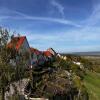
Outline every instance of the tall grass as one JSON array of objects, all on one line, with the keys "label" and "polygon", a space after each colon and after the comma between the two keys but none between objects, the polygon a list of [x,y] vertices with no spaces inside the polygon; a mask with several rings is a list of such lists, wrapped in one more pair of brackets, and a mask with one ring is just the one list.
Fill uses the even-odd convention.
[{"label": "tall grass", "polygon": [[89,94],[90,100],[100,100],[100,73],[93,72],[87,71],[87,74],[84,79],[84,83],[87,89]]}]

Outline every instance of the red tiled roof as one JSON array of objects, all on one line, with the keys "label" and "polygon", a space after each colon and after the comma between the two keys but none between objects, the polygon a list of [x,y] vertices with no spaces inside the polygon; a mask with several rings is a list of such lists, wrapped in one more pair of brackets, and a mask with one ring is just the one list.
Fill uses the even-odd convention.
[{"label": "red tiled roof", "polygon": [[12,48],[15,46],[16,50],[20,50],[19,49],[23,43],[26,38],[25,36],[20,36],[22,37],[13,37],[13,39],[8,43],[7,47]]},{"label": "red tiled roof", "polygon": [[50,57],[53,55],[48,51],[45,51],[43,52],[45,56]]},{"label": "red tiled roof", "polygon": [[58,54],[54,51],[54,49],[53,48],[49,48],[46,50],[50,52],[54,55]]},{"label": "red tiled roof", "polygon": [[38,56],[41,52],[40,51],[36,49],[31,47],[30,49],[31,53],[36,53]]}]

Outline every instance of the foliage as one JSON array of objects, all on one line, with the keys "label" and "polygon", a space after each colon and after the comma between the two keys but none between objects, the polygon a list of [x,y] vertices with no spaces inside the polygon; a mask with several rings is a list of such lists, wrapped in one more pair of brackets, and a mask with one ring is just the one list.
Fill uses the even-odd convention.
[{"label": "foliage", "polygon": [[70,62],[64,61],[66,60],[61,60],[60,62],[60,66],[64,69],[68,69],[70,66]]},{"label": "foliage", "polygon": [[84,79],[84,83],[86,87],[89,94],[90,100],[100,100],[100,74],[99,73],[87,71],[87,74]]},{"label": "foliage", "polygon": [[8,31],[5,29],[0,28],[0,88],[2,95],[2,100],[4,100],[4,95],[6,88],[7,85],[9,85],[11,79],[12,73],[12,68],[8,62],[9,62],[9,59],[11,55],[10,55],[8,51],[9,51],[6,47],[7,42],[9,37],[8,38],[9,34]]},{"label": "foliage", "polygon": [[[7,48],[7,45],[9,38],[10,40],[9,33],[7,30],[7,29],[0,28],[0,89],[2,96],[2,100],[4,100],[4,96],[7,86],[9,86],[12,81],[19,80],[23,78],[26,73],[24,72],[26,72],[25,69],[26,60],[29,59],[28,54],[26,53],[22,55],[21,53],[19,54],[16,50],[15,48]],[[11,61],[12,59],[13,63]],[[12,64],[15,63],[15,65]]]},{"label": "foliage", "polygon": [[90,56],[85,56],[84,59],[85,59],[90,62],[91,62],[91,70],[96,72],[100,73],[100,56],[92,56],[88,57]]},{"label": "foliage", "polygon": [[84,67],[90,70],[92,70],[92,65],[91,61],[90,61],[87,59],[82,58],[80,62],[82,63]]}]

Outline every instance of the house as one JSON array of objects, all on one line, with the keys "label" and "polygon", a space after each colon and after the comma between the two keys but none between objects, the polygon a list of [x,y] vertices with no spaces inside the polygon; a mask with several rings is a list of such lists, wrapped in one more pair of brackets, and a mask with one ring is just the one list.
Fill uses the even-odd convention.
[{"label": "house", "polygon": [[44,56],[46,57],[46,61],[49,61],[53,59],[53,54],[49,51],[43,51]]},{"label": "house", "polygon": [[8,43],[7,47],[11,48],[15,48],[17,52],[18,51],[19,53],[23,53],[28,52],[30,53],[30,47],[28,42],[26,36],[21,36],[17,37],[12,37],[10,42]]},{"label": "house", "polygon": [[79,62],[72,62],[75,64],[79,66],[82,64]]},{"label": "house", "polygon": [[67,58],[65,55],[63,59],[64,60],[65,60],[66,62]]},{"label": "house", "polygon": [[42,50],[41,52],[40,50],[40,55],[38,57],[38,63],[40,66],[44,64],[46,60],[44,55],[43,54]]},{"label": "house", "polygon": [[[7,45],[8,48],[14,48],[18,54],[24,54],[22,55],[27,54],[28,54],[28,58],[30,58],[25,62],[27,62],[26,66],[28,66],[29,65],[31,60],[30,59],[31,54],[30,49],[29,43],[28,42],[26,36],[18,36],[16,37],[12,37],[11,40]],[[11,59],[10,62],[15,66],[16,65],[14,59]],[[19,57],[17,55],[16,59],[18,62]]]},{"label": "house", "polygon": [[[57,53],[51,48],[47,49],[47,51],[40,51],[34,48],[30,47],[28,42],[26,36],[15,36],[17,37],[12,36],[11,40],[8,44],[7,47],[9,48],[13,48],[19,53],[17,54],[21,54],[25,55],[23,54],[28,53],[29,58],[26,65],[29,66],[33,67],[34,66],[42,66],[45,62],[52,61],[53,61],[55,56]],[[16,60],[15,62],[12,58],[10,62],[15,66],[17,64],[13,63],[16,62]],[[18,59],[18,58],[19,57],[15,58]]]},{"label": "house", "polygon": [[46,50],[48,51],[54,56],[58,55],[57,54],[52,48],[50,48]]},{"label": "house", "polygon": [[61,56],[58,52],[57,57],[61,58]]},{"label": "house", "polygon": [[36,66],[40,66],[44,64],[45,62],[45,58],[42,52],[36,49],[31,47],[30,49],[31,53],[31,62],[34,67]]},{"label": "house", "polygon": [[39,50],[36,49],[31,47],[30,49],[31,53],[31,62],[32,66],[35,66],[33,67],[38,66],[38,57],[40,54]]},{"label": "house", "polygon": [[57,54],[57,58],[58,57],[61,59],[66,61],[67,59],[67,57],[65,56],[63,56],[59,54]]},{"label": "house", "polygon": [[31,47],[30,49],[31,53],[31,62],[32,66],[36,68],[37,66],[37,68],[43,66],[45,63],[50,62],[54,60],[54,56],[51,52],[47,51],[40,51]]}]

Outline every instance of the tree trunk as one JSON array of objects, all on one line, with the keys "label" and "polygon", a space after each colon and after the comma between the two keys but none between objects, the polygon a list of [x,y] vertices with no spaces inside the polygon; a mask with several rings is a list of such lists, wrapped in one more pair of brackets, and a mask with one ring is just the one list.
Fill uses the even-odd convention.
[{"label": "tree trunk", "polygon": [[2,100],[5,100],[5,90],[6,89],[2,88]]}]

